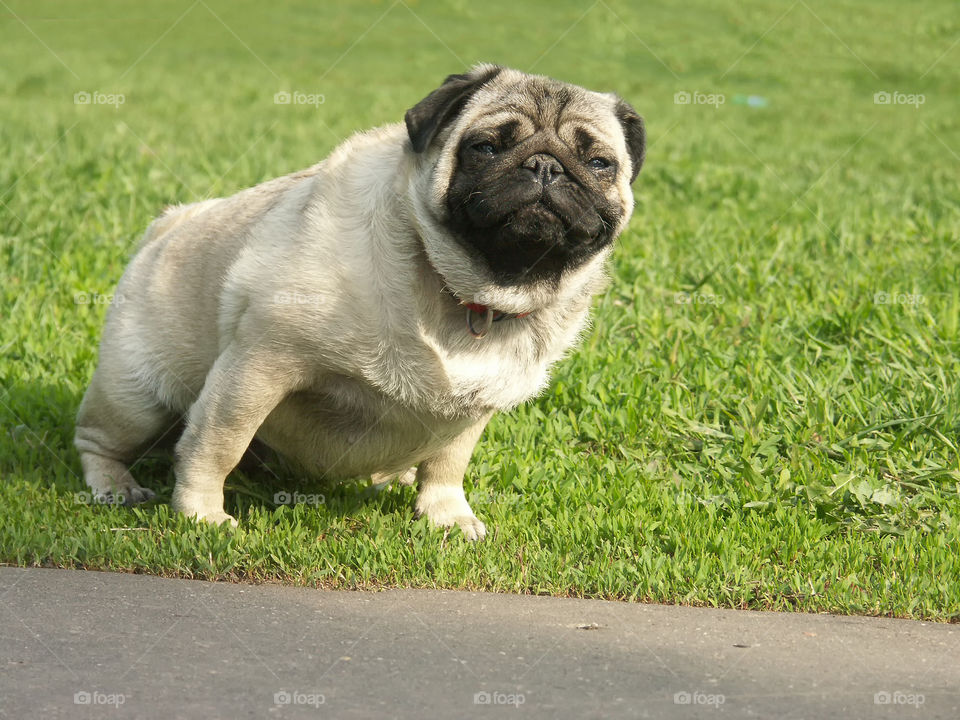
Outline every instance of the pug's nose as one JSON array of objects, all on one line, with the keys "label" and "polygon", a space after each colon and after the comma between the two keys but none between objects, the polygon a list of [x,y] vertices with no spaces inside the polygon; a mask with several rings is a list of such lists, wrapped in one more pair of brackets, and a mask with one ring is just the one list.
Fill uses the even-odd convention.
[{"label": "pug's nose", "polygon": [[538,153],[530,157],[523,163],[522,167],[531,171],[538,182],[545,186],[557,179],[557,177],[565,173],[564,167],[556,158],[549,154],[545,153]]}]

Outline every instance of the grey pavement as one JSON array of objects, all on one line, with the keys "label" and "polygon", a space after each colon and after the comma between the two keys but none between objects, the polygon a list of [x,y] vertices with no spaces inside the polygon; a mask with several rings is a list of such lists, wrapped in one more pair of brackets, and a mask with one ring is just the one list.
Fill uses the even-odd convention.
[{"label": "grey pavement", "polygon": [[435,590],[358,592],[190,581],[97,572],[0,567],[0,717],[13,718],[567,718],[960,718],[960,630],[959,626],[888,619],[723,610]]}]

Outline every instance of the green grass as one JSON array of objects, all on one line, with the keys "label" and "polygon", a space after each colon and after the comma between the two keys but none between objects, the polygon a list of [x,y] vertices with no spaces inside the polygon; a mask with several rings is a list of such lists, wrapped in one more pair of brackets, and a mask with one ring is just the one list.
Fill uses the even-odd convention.
[{"label": "green grass", "polygon": [[[898,3],[748,2],[636,5],[617,0],[578,4],[371,2],[349,4],[224,2],[75,3],[9,0],[0,9],[0,376],[0,561],[14,564],[98,568],[216,579],[267,580],[338,587],[433,586],[724,606],[892,615],[939,620],[960,619],[960,432],[960,252],[960,129],[955,86],[960,20],[947,2]],[[109,295],[147,222],[167,203],[225,194],[313,163],[354,130],[393,121],[449,73],[488,59],[623,94],[647,117],[650,145],[646,167],[636,185],[637,211],[617,250],[611,290],[597,301],[594,327],[541,398],[493,421],[478,446],[466,483],[474,508],[492,532],[476,546],[412,520],[413,489],[303,485],[280,466],[232,474],[226,508],[242,520],[238,531],[198,526],[168,511],[173,479],[169,462],[144,459],[134,472],[162,501],[134,510],[83,505],[79,463],[71,445],[74,413],[93,369],[105,305],[76,303],[77,293]],[[323,493],[320,506],[274,506],[275,491]],[[280,89],[325,95],[320,107],[274,105]],[[125,94],[120,107],[73,104],[77,91]],[[879,91],[924,94],[922,106],[874,104]],[[675,104],[682,91],[724,94],[721,106]],[[738,103],[746,95],[764,96],[765,108]]]}]

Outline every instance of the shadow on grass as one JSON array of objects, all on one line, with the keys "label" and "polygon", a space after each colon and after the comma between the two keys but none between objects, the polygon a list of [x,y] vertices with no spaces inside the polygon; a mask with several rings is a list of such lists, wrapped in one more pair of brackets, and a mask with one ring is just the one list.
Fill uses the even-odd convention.
[{"label": "shadow on grass", "polygon": [[[0,395],[0,417],[4,431],[0,437],[0,475],[5,482],[26,481],[55,488],[60,493],[80,498],[88,489],[83,479],[79,457],[73,445],[74,422],[83,392],[63,386],[38,381],[9,384]],[[374,503],[381,513],[401,513],[409,509],[411,498],[408,492],[385,492],[363,480],[340,482],[310,477],[292,466],[256,438],[225,482],[225,511],[241,519],[252,508],[270,512],[279,506],[302,503],[317,506],[317,512],[338,517],[357,515],[360,509]],[[148,446],[130,468],[138,482],[156,493],[156,499],[140,507],[147,509],[160,503],[169,504],[174,486],[173,449],[183,430],[183,422],[178,422]]]}]

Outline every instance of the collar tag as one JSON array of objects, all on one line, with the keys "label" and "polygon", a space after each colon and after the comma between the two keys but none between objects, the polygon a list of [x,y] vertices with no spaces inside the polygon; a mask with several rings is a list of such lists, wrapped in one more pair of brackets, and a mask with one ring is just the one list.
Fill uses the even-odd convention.
[{"label": "collar tag", "polygon": [[[494,313],[493,309],[487,306],[470,303],[466,305],[466,319],[467,329],[474,338],[481,339],[488,334],[494,319]],[[479,324],[475,324],[475,315],[480,318]]]}]

